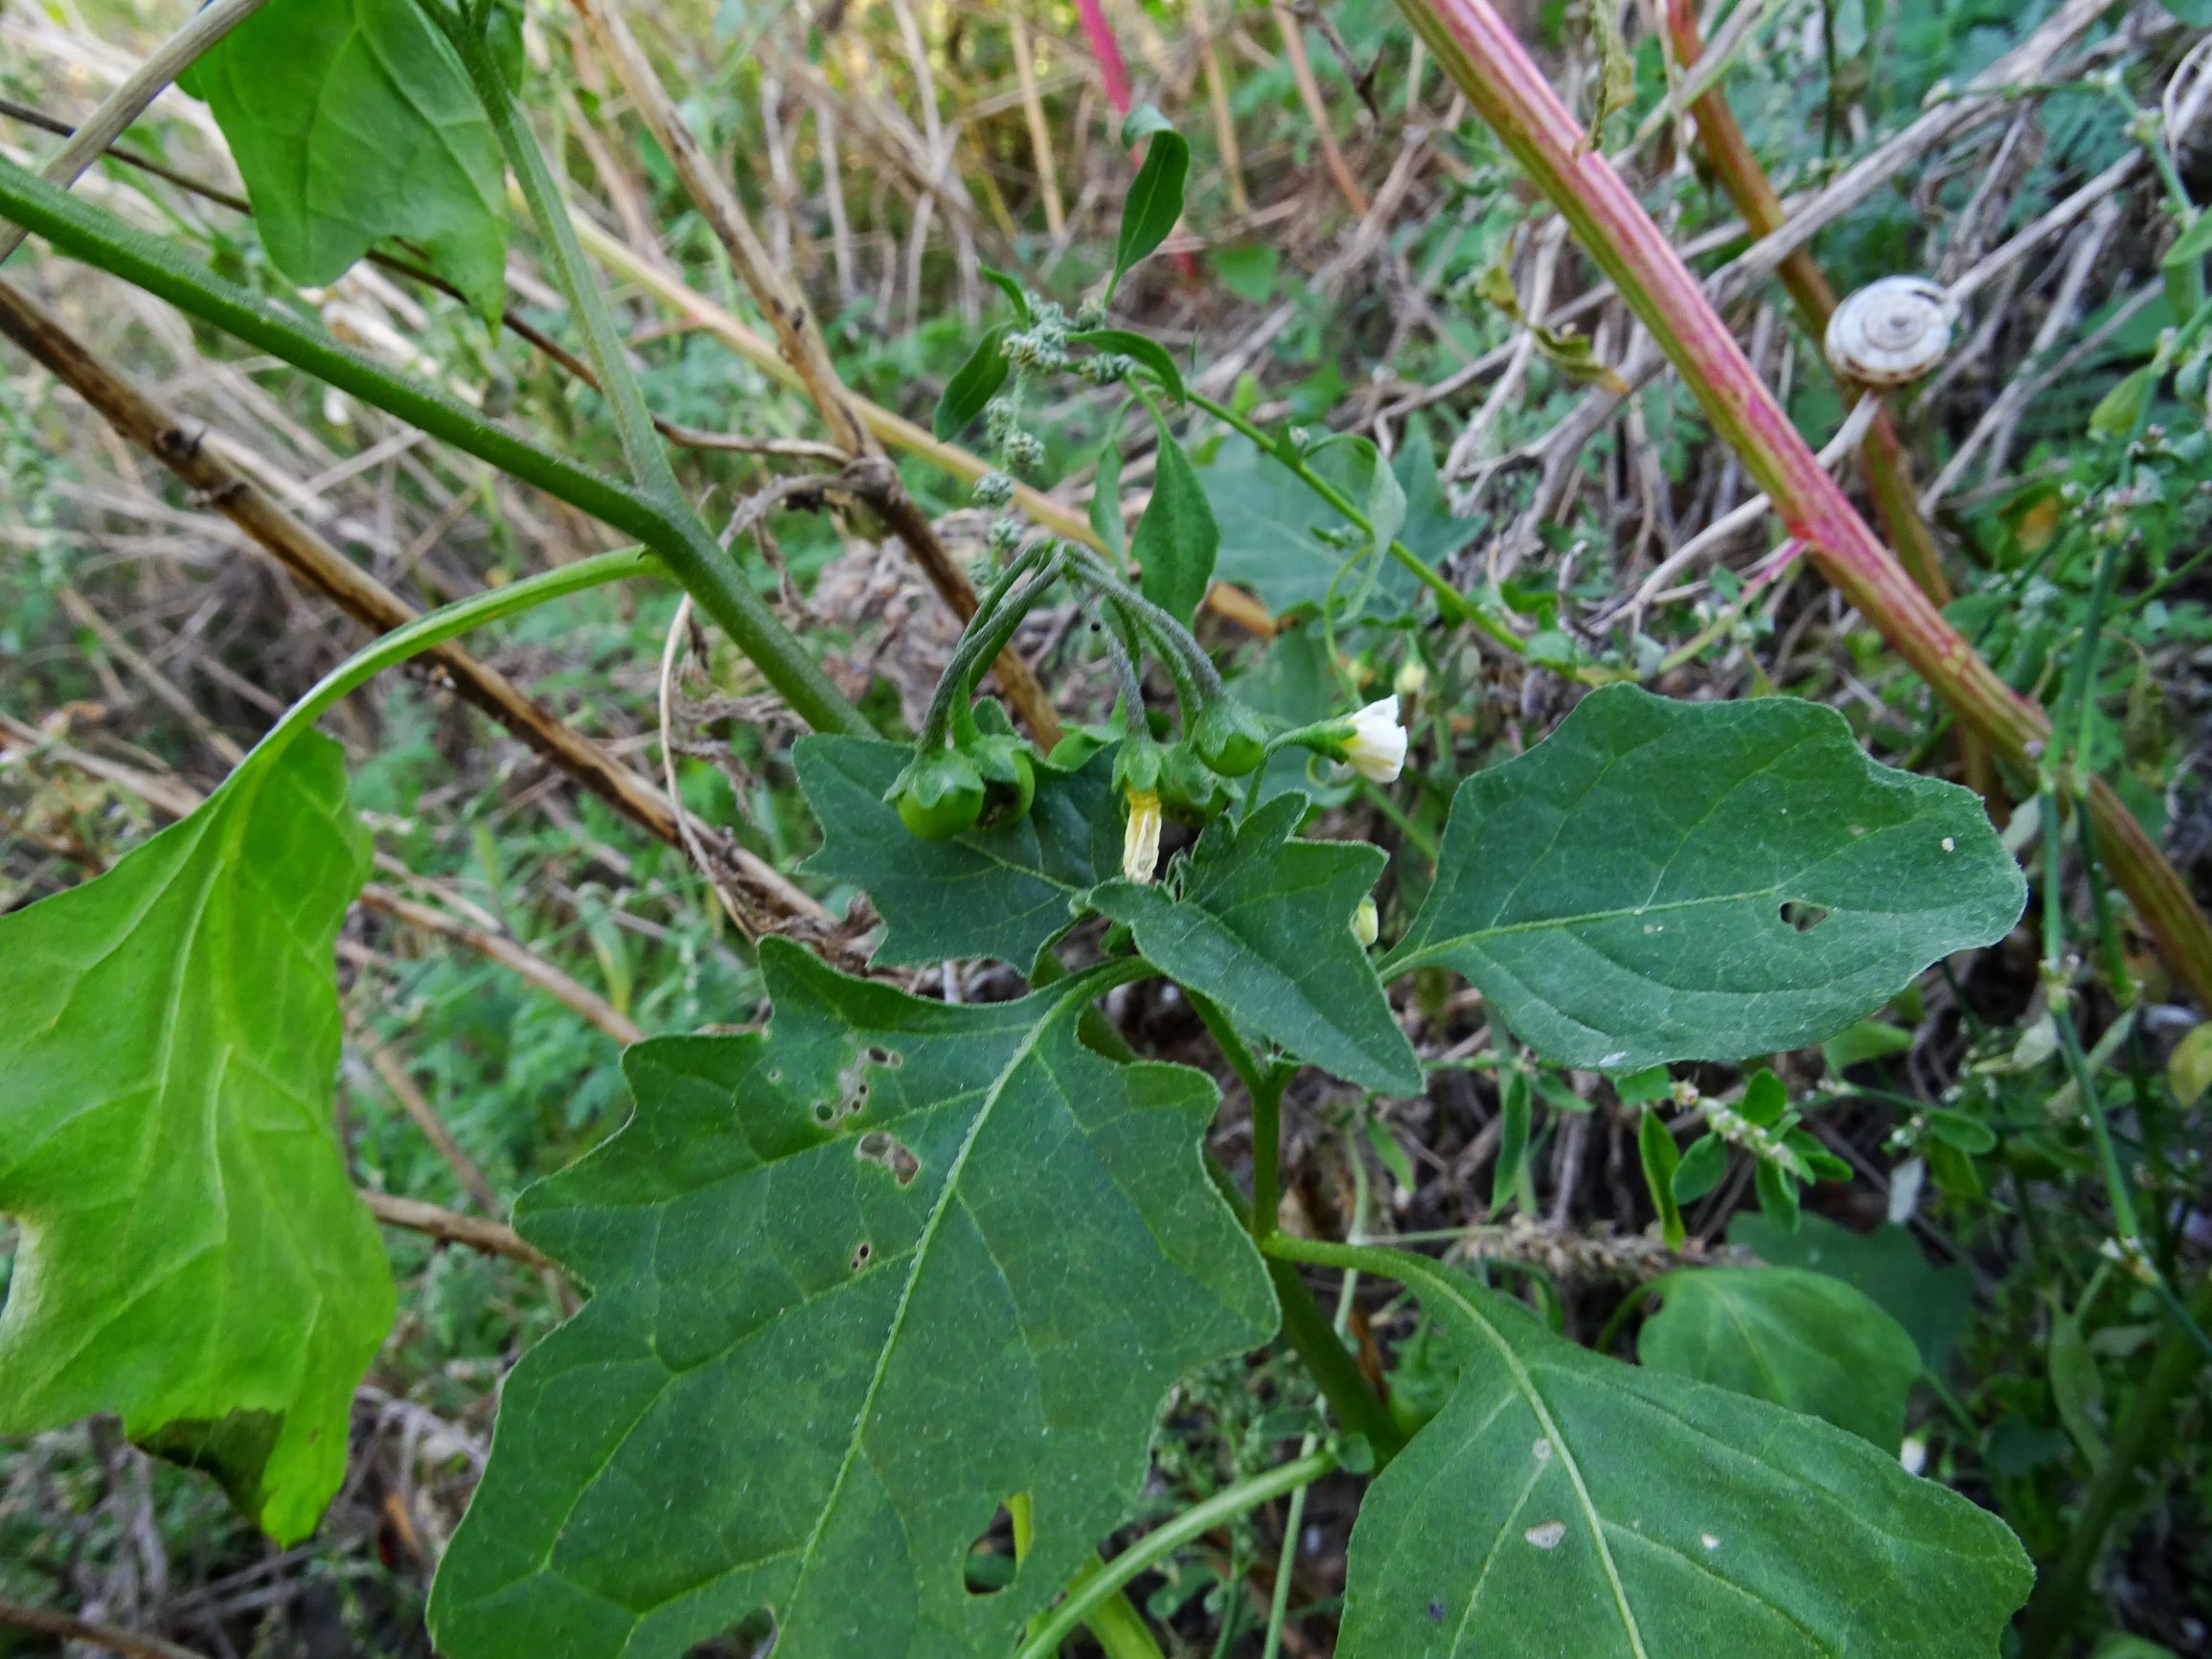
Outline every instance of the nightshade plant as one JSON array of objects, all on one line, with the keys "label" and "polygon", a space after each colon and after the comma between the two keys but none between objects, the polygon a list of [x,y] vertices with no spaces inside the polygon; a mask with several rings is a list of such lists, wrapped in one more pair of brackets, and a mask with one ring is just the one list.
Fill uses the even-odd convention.
[{"label": "nightshade plant", "polygon": [[[610,480],[364,356],[3,161],[0,216],[616,526],[644,544],[460,602],[379,640],[300,702],[205,805],[94,879],[0,921],[0,1205],[24,1237],[0,1326],[0,1431],[24,1432],[113,1411],[141,1443],[206,1467],[281,1542],[307,1534],[343,1477],[349,1401],[394,1306],[375,1226],[347,1183],[330,1125],[338,1029],[331,941],[367,871],[367,838],[316,717],[363,678],[467,629],[601,581],[674,579],[811,728],[794,761],[823,837],[808,872],[864,893],[882,920],[876,967],[995,957],[1027,980],[1024,996],[962,1007],[842,971],[787,939],[760,950],[773,1017],[749,1034],[650,1038],[626,1057],[635,1115],[612,1141],[520,1199],[516,1227],[590,1293],[582,1311],[522,1359],[506,1384],[493,1454],[434,1588],[431,1631],[449,1659],[670,1659],[764,1612],[781,1659],[1042,1655],[1084,1621],[1120,1659],[1140,1653],[1119,1588],[1172,1542],[1335,1470],[1373,1477],[1353,1534],[1341,1651],[1355,1659],[1452,1654],[1990,1656],[2028,1588],[2027,1559],[1999,1521],[1896,1459],[1913,1340],[1858,1291],[1786,1269],[1681,1269],[1632,1366],[1575,1345],[1475,1277],[1407,1252],[1289,1238],[1278,1228],[1279,1107],[1300,1067],[1382,1096],[1424,1086],[1392,989],[1453,974],[1541,1061],[1606,1075],[1642,1116],[1644,1164],[1665,1229],[1742,1154],[1771,1225],[1794,1228],[1801,1188],[1849,1173],[1800,1125],[1772,1072],[1699,1109],[1707,1134],[1681,1152],[1662,1114],[1671,1061],[1754,1059],[1833,1037],[1949,953],[1998,941],[2022,914],[2024,882],[1972,792],[1873,763],[1832,710],[1781,697],[1723,705],[1667,701],[1563,648],[1557,666],[1597,687],[1530,752],[1458,783],[1425,898],[1376,944],[1380,848],[1313,836],[1313,790],[1397,778],[1408,747],[1392,697],[1297,725],[1255,713],[1194,631],[1222,540],[1177,423],[1223,421],[1330,525],[1338,566],[1309,599],[1328,631],[1382,603],[1504,633],[1408,544],[1405,485],[1370,444],[1266,430],[1195,393],[1167,350],[1105,319],[1114,284],[1158,248],[1182,211],[1187,147],[1141,109],[1124,135],[1142,150],[1109,279],[1071,311],[1015,282],[937,411],[940,438],[984,423],[992,577],[911,740],[874,734],[679,493],[549,173],[513,102],[513,14],[480,0],[275,0],[201,59],[192,79],[230,134],[278,263],[317,282],[396,231],[488,315],[497,307],[510,168],[588,345],[631,475]],[[1225,1491],[1101,1565],[1096,1549],[1132,1511],[1160,1404],[1180,1376],[1282,1336],[1313,1375],[1333,1425],[1312,1452]],[[1010,504],[1042,452],[1023,415],[1062,377],[1121,391],[1159,440],[1152,502],[1128,541],[1109,504],[1090,539],[1042,528]],[[1452,1385],[1441,1411],[1407,1439],[1316,1309],[1301,1265],[1384,1277],[1418,1298]],[[1038,750],[978,683],[1038,602],[1078,595],[1117,693],[1108,718]],[[1250,1196],[1201,1152],[1221,1094],[1208,1074],[1136,1055],[1096,1011],[1110,990],[1169,980],[1201,1014],[1253,1115]],[[297,128],[308,88],[410,165],[376,178]],[[969,1548],[1005,1506],[1021,1556],[1010,1584],[981,1595],[966,1581]],[[1501,1193],[1522,1173],[1536,1102],[1523,1074],[1506,1085]]]}]

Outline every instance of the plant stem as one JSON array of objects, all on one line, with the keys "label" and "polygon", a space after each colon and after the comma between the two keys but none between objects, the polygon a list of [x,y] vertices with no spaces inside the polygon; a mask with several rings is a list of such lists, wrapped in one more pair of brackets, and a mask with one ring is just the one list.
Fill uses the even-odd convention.
[{"label": "plant stem", "polygon": [[[2108,1533],[2122,1508],[2132,1498],[2140,1466],[2170,1440],[2175,1427],[2172,1411],[2176,1397],[2205,1362],[2187,1331],[2176,1325],[2161,1337],[2138,1389],[2114,1432],[2104,1466],[2100,1469],[2056,1564],[2041,1576],[2022,1616],[2023,1636],[2016,1659],[2052,1659],[2084,1612],[2090,1578],[2102,1557]],[[2212,1322],[2212,1279],[2205,1280],[2192,1298],[2199,1320]]]},{"label": "plant stem", "polygon": [[[1607,160],[1588,146],[1585,135],[1487,0],[1399,0],[1400,7],[1483,118],[1555,206],[1688,383],[1703,410],[1829,580],[1999,759],[2029,771],[2050,734],[2042,710],[2014,692],[1927,599],[1880,542],[1795,429],[1665,236]],[[2115,874],[2174,971],[2202,1005],[2212,1008],[2212,926],[2165,857],[2108,788],[2094,784],[2089,803]]]},{"label": "plant stem", "polygon": [[1051,1659],[1061,1644],[1100,1602],[1185,1543],[1271,1499],[1312,1483],[1335,1468],[1337,1460],[1333,1452],[1321,1451],[1286,1464],[1226,1489],[1153,1530],[1067,1596],[1051,1617],[1020,1648],[1015,1659]]},{"label": "plant stem", "polygon": [[0,214],[44,237],[57,250],[93,264],[546,492],[650,546],[791,706],[814,730],[865,735],[871,730],[857,711],[760,599],[733,559],[698,529],[687,511],[677,513],[640,489],[616,482],[494,422],[443,392],[339,344],[323,331],[181,258],[171,249],[0,158]]},{"label": "plant stem", "polygon": [[[1286,1236],[1273,1234],[1266,1263],[1283,1316],[1284,1336],[1321,1390],[1340,1428],[1365,1437],[1374,1450],[1379,1467],[1388,1463],[1403,1447],[1405,1437],[1386,1405],[1375,1393],[1319,1307],[1311,1289],[1294,1264],[1272,1254],[1272,1242]],[[1227,1170],[1209,1153],[1207,1170],[1241,1223],[1248,1230],[1252,1224],[1252,1211]]]},{"label": "plant stem", "polygon": [[[1290,457],[1261,427],[1231,408],[1194,391],[1187,394],[1190,403],[1226,423],[1289,470],[1363,534],[1373,534],[1373,522],[1349,497],[1311,467],[1302,457]],[[1525,644],[1508,626],[1469,600],[1449,580],[1395,537],[1388,548],[1391,557],[1416,576],[1436,596],[1441,615],[1449,623],[1471,623],[1495,642],[1516,654],[1525,654]],[[1376,465],[1388,465],[1379,453]]]},{"label": "plant stem", "polygon": [[[172,34],[81,123],[39,171],[45,180],[65,191],[148,109],[162,91],[268,0],[211,0]],[[0,226],[0,262],[5,262],[29,233],[23,226]]]},{"label": "plant stem", "polygon": [[606,553],[561,566],[500,587],[488,589],[422,615],[402,627],[383,635],[330,670],[290,707],[239,764],[240,770],[262,753],[277,754],[341,698],[377,673],[471,629],[562,597],[622,579],[667,575],[664,565],[634,548]]}]

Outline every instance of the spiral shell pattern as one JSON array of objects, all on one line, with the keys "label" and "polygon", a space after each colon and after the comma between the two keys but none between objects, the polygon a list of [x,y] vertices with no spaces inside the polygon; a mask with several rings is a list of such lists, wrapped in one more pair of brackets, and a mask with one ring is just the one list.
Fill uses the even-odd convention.
[{"label": "spiral shell pattern", "polygon": [[1826,331],[1823,351],[1838,376],[1872,388],[1904,385],[1927,374],[1942,358],[1950,345],[1956,309],[1942,285],[1920,277],[1895,277],[1880,280],[1850,294],[1834,311]]}]

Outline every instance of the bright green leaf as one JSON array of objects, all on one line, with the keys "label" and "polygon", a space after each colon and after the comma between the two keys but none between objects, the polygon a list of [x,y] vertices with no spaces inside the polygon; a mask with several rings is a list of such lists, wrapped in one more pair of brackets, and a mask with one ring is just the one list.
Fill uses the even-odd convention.
[{"label": "bright green leaf", "polygon": [[1647,1108],[1640,1117],[1638,1135],[1639,1155],[1649,1192],[1658,1212],[1663,1239],[1670,1248],[1680,1249],[1687,1236],[1675,1191],[1675,1179],[1680,1164],[1680,1153],[1671,1132],[1657,1112]]},{"label": "bright green leaf", "polygon": [[2212,1086],[2212,1020],[2195,1026],[2178,1042],[2168,1057],[2166,1072],[2168,1082],[2178,1103],[2185,1109],[2194,1107]]},{"label": "bright green leaf", "polygon": [[2132,434],[2143,419],[2151,398],[2155,392],[2159,375],[2156,365],[2146,365],[2132,372],[2115,384],[2092,409],[2088,422],[2091,433],[2110,437],[2127,437]]},{"label": "bright green leaf", "polygon": [[1682,1155],[1671,1180],[1672,1194],[1677,1204],[1693,1203],[1712,1191],[1725,1173],[1729,1155],[1729,1144],[1717,1135],[1709,1133],[1702,1136]]},{"label": "bright green leaf", "polygon": [[[1222,441],[1197,472],[1211,504],[1221,538],[1216,576],[1254,592],[1277,613],[1321,603],[1349,557],[1365,557],[1366,549],[1334,544],[1328,535],[1357,536],[1352,524],[1278,460],[1238,434]],[[1380,459],[1372,443],[1361,441],[1330,444],[1310,459],[1311,468],[1356,503],[1370,498]],[[1378,615],[1402,614],[1419,589],[1418,579],[1393,560],[1380,570],[1368,609]]]},{"label": "bright green leaf", "polygon": [[1141,593],[1187,625],[1191,623],[1211,583],[1220,536],[1209,504],[1185,453],[1161,420],[1153,490],[1132,538],[1131,553],[1139,567]]},{"label": "bright green leaf", "polygon": [[[1026,1618],[1050,1602],[1137,1498],[1160,1399],[1186,1370],[1265,1341],[1277,1320],[1263,1264],[1204,1172],[1198,1147],[1218,1099],[1207,1078],[1180,1067],[1110,1063],[1077,1040],[1078,1014],[1126,969],[1109,967],[1015,1002],[949,1006],[834,973],[798,946],[770,938],[760,954],[775,1011],[764,1033],[649,1041],[625,1057],[637,1104],[632,1122],[604,1148],[523,1196],[516,1224],[594,1288],[584,1311],[526,1356],[505,1383],[494,1452],[432,1592],[431,1630],[450,1659],[673,1659],[763,1607],[776,1618],[778,1659],[1009,1653]],[[986,1598],[964,1588],[963,1560],[1006,1498],[1031,1497],[1030,1546],[1009,1587]]]},{"label": "bright green leaf", "polygon": [[117,1413],[134,1440],[216,1474],[242,1509],[284,1543],[308,1534],[345,1472],[352,1395],[392,1321],[394,1295],[377,1229],[353,1191],[332,1131],[331,1096],[341,1039],[332,944],[367,870],[368,841],[349,811],[338,745],[308,734],[278,755],[248,760],[204,805],[94,879],[0,920],[0,1210],[16,1217],[24,1236],[0,1325],[0,1433],[36,1433],[97,1413]]},{"label": "bright green leaf", "polygon": [[1304,840],[1294,834],[1308,803],[1291,792],[1267,802],[1240,826],[1226,814],[1208,827],[1181,871],[1180,894],[1173,896],[1161,886],[1111,880],[1087,896],[1090,906],[1131,928],[1138,950],[1162,972],[1217,1002],[1240,1026],[1259,1032],[1299,1057],[1364,1087],[1404,1095],[1422,1087],[1423,1071],[1351,926],[1353,912],[1382,871],[1384,854],[1365,843]]},{"label": "bright green leaf", "polygon": [[1581,1659],[1675,1659],[1702,1654],[1757,1655],[1761,1659],[1995,1659],[2000,1635],[2033,1579],[2027,1557],[2000,1522],[1959,1494],[1904,1472],[1894,1456],[1822,1422],[1678,1376],[1627,1366],[1563,1340],[1513,1301],[1417,1257],[1393,1273],[1414,1289],[1459,1361],[1460,1384],[1443,1409],[1368,1489],[1352,1534],[1340,1653],[1344,1659],[1469,1659],[1491,1654],[1560,1654]]},{"label": "bright green leaf", "polygon": [[1850,1025],[1820,1044],[1826,1069],[1832,1076],[1839,1077],[1852,1066],[1904,1052],[1912,1046],[1913,1032],[1878,1020],[1862,1020]]},{"label": "bright green leaf", "polygon": [[[1539,746],[1460,784],[1445,832],[1434,887],[1384,971],[1438,964],[1465,974],[1516,1034],[1560,1063],[1615,1071],[1683,1058],[1725,1058],[1790,1050],[1819,1040],[1885,999],[1935,958],[2003,937],[2024,907],[2024,883],[1971,791],[1873,763],[1833,709],[1780,696],[1724,705],[1676,703],[1624,685],[1594,692]],[[1818,908],[1818,924],[1801,930],[1784,916],[1792,904]]]},{"label": "bright green leaf", "polygon": [[906,747],[866,739],[812,735],[794,748],[800,785],[825,834],[824,844],[806,866],[808,873],[853,883],[868,895],[886,925],[873,961],[890,965],[917,965],[968,956],[993,956],[1026,971],[1043,946],[1071,923],[1069,901],[1118,868],[1123,829],[1112,803],[1110,753],[1101,753],[1074,772],[1038,762],[1032,810],[1016,821],[941,841],[924,841],[908,833],[882,796],[912,755]]},{"label": "bright green leaf", "polygon": [[940,441],[952,439],[981,414],[1008,377],[1009,368],[1003,347],[1010,326],[1000,324],[987,331],[945,387],[932,417],[932,433]]},{"label": "bright green leaf", "polygon": [[1799,1185],[1796,1178],[1770,1161],[1762,1159],[1754,1165],[1754,1186],[1762,1214],[1786,1233],[1793,1233],[1799,1225],[1801,1215]]},{"label": "bright green leaf", "polygon": [[328,284],[377,244],[396,239],[418,249],[490,319],[500,314],[509,227],[504,164],[494,136],[456,52],[415,0],[278,0],[241,24],[198,61],[184,85],[206,99],[232,149],[271,259],[289,279],[303,285]]},{"label": "bright green leaf", "polygon": [[1088,519],[1111,561],[1118,566],[1128,562],[1128,544],[1120,499],[1121,454],[1115,443],[1110,441],[1100,450],[1095,468],[1093,495],[1088,505]]},{"label": "bright green leaf", "polygon": [[1027,295],[1018,280],[1008,273],[987,265],[979,265],[979,273],[1000,290],[1012,303],[1017,321],[1026,330],[1034,320]]},{"label": "bright green leaf", "polygon": [[1108,328],[1080,331],[1069,334],[1071,342],[1086,346],[1097,352],[1118,353],[1132,358],[1164,388],[1176,402],[1183,401],[1187,396],[1184,380],[1174,356],[1164,348],[1148,336],[1131,330]]},{"label": "bright green leaf", "polygon": [[1799,1269],[1717,1267],[1673,1271],[1654,1282],[1663,1305],[1639,1329],[1638,1355],[1644,1365],[1697,1379],[1822,1419],[1893,1454],[1902,1443],[1907,1397],[1921,1371],[1920,1353],[1904,1328],[1863,1293],[1829,1275]]},{"label": "bright green leaf", "polygon": [[1531,1134],[1532,1104],[1528,1075],[1516,1066],[1508,1069],[1500,1084],[1500,1134],[1489,1207],[1498,1213],[1515,1195],[1525,1172]]},{"label": "bright green leaf", "polygon": [[1153,124],[1140,125],[1141,110],[1132,114],[1124,129],[1124,144],[1147,143],[1146,153],[1123,205],[1115,261],[1108,291],[1133,267],[1161,244],[1181,216],[1189,163],[1189,144],[1152,110]]},{"label": "bright green leaf", "polygon": [[1788,1107],[1787,1088],[1769,1068],[1760,1067],[1747,1080],[1738,1111],[1748,1123],[1760,1127],[1770,1127],[1780,1121]]},{"label": "bright green leaf", "polygon": [[1796,1234],[1784,1234],[1757,1213],[1743,1213],[1731,1219],[1727,1239],[1771,1265],[1799,1267],[1829,1274],[1861,1290],[1892,1315],[1913,1337],[1928,1371],[1941,1375],[1969,1320],[1973,1303],[1972,1278],[1963,1264],[1933,1268],[1907,1229],[1888,1223],[1861,1235],[1816,1215],[1804,1216]]}]

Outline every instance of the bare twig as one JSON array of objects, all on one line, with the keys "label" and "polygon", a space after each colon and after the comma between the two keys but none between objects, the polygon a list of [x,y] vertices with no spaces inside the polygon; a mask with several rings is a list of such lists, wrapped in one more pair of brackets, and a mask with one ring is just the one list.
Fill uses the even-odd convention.
[{"label": "bare twig", "polygon": [[0,1624],[61,1641],[85,1642],[131,1659],[205,1659],[200,1653],[156,1637],[88,1621],[59,1611],[36,1608],[0,1599]]},{"label": "bare twig", "polygon": [[429,1203],[362,1188],[358,1196],[378,1221],[488,1254],[509,1259],[541,1270],[558,1270],[558,1264],[525,1241],[513,1228],[501,1222],[459,1214]]}]

